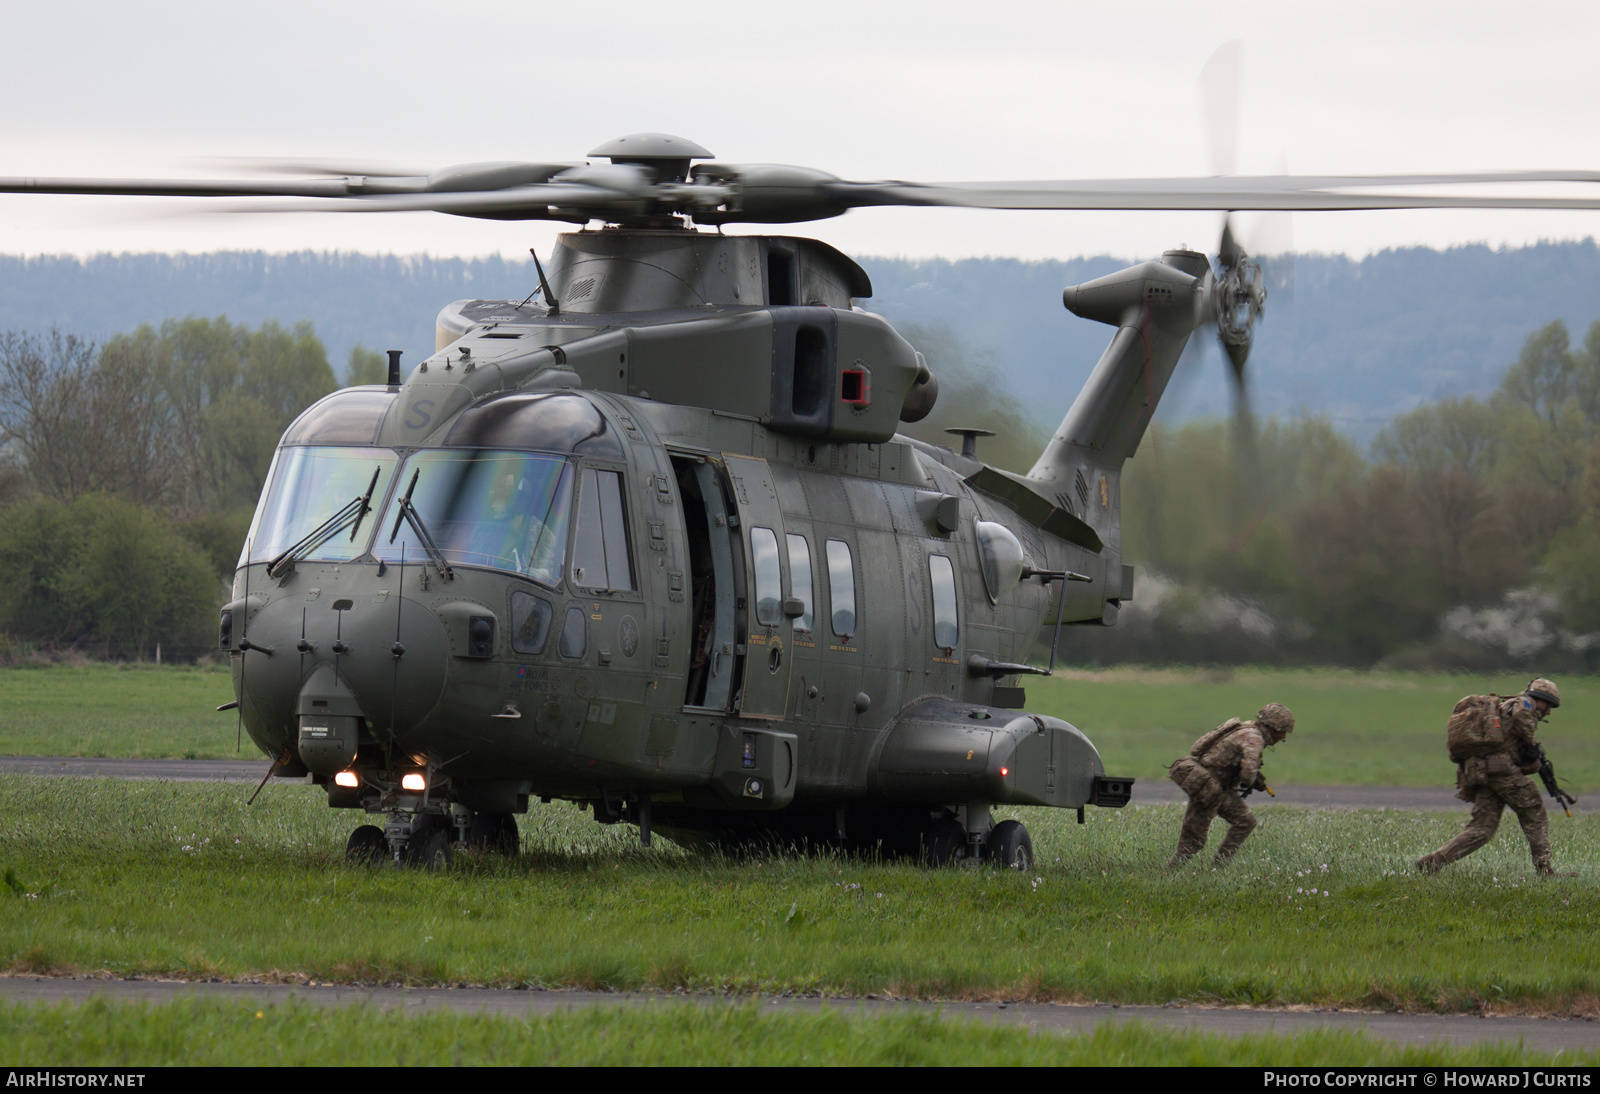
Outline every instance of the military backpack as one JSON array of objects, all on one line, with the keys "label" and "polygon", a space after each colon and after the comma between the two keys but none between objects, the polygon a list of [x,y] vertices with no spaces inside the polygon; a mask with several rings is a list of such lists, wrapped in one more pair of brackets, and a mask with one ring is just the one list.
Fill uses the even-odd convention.
[{"label": "military backpack", "polygon": [[1241,727],[1244,723],[1238,717],[1234,717],[1206,734],[1196,741],[1189,754],[1192,758],[1199,758],[1203,756],[1224,737]]},{"label": "military backpack", "polygon": [[1458,764],[1474,757],[1485,756],[1504,751],[1507,744],[1507,735],[1500,709],[1500,696],[1491,695],[1468,695],[1457,702],[1447,723],[1447,747],[1450,759]]}]

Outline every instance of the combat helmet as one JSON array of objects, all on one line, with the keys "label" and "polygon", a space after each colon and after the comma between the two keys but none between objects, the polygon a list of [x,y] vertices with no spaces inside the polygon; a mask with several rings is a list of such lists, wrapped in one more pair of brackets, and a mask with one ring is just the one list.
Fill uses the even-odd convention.
[{"label": "combat helmet", "polygon": [[1559,690],[1553,682],[1544,678],[1536,678],[1529,683],[1525,690],[1525,694],[1534,699],[1543,700],[1553,709],[1560,706]]},{"label": "combat helmet", "polygon": [[1294,729],[1295,719],[1288,707],[1280,703],[1273,702],[1266,705],[1259,711],[1255,720],[1257,725],[1271,729],[1279,740],[1285,738]]}]

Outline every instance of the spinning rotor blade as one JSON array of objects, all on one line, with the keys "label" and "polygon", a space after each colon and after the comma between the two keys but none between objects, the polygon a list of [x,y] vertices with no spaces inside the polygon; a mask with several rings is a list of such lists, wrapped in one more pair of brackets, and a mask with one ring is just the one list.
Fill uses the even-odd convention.
[{"label": "spinning rotor blade", "polygon": [[1109,210],[1252,210],[1331,211],[1450,208],[1600,209],[1600,197],[1549,197],[1345,192],[1404,186],[1546,182],[1600,182],[1600,172],[1558,172],[1554,171],[1421,176],[1242,176],[1222,178],[1129,179],[1074,182],[970,182],[935,184],[900,182],[857,183],[840,181],[828,189],[836,200],[853,208],[880,205],[935,206],[1002,209]]},{"label": "spinning rotor blade", "polygon": [[[1060,210],[1321,210],[1461,208],[1600,209],[1600,196],[1482,195],[1413,191],[1467,184],[1600,183],[1600,171],[1534,171],[1412,175],[1220,176],[1196,178],[954,182],[851,181],[811,168],[769,164],[690,163],[711,156],[700,146],[666,134],[636,134],[607,143],[589,154],[611,163],[501,162],[457,165],[428,173],[402,174],[393,169],[315,161],[294,163],[254,162],[253,169],[273,173],[330,172],[329,177],[245,180],[32,178],[0,178],[0,193],[308,199],[313,205],[287,201],[246,208],[256,211],[430,211],[498,219],[550,219],[660,225],[663,217],[685,216],[700,224],[791,223],[830,218],[855,208],[893,206]],[[1209,66],[1213,159],[1218,168],[1230,168],[1236,154],[1237,47],[1231,42]]]},{"label": "spinning rotor blade", "polygon": [[1202,111],[1213,173],[1218,176],[1232,176],[1237,170],[1239,132],[1239,102],[1242,60],[1242,42],[1236,38],[1219,46],[1200,73],[1199,86]]},{"label": "spinning rotor blade", "polygon": [[430,172],[425,168],[403,168],[388,164],[366,163],[320,158],[285,160],[251,157],[208,157],[188,162],[197,167],[220,168],[267,175],[363,177],[370,178],[426,178]]}]

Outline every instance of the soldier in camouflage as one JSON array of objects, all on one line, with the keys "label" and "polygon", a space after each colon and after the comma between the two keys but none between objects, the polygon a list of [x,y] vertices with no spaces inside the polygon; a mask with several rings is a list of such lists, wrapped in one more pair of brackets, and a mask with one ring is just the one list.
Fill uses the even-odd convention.
[{"label": "soldier in camouflage", "polygon": [[1214,859],[1217,866],[1230,860],[1256,826],[1257,820],[1242,799],[1250,790],[1267,788],[1260,770],[1264,748],[1284,740],[1294,727],[1294,716],[1284,704],[1271,703],[1262,708],[1254,721],[1230,720],[1199,739],[1189,753],[1170,766],[1170,778],[1182,788],[1189,799],[1177,850],[1168,865],[1170,869],[1180,865],[1204,848],[1212,821],[1220,814],[1229,824],[1228,832]]},{"label": "soldier in camouflage", "polygon": [[1501,717],[1506,728],[1506,747],[1501,751],[1485,756],[1475,756],[1458,765],[1457,797],[1474,805],[1466,829],[1435,852],[1419,859],[1416,865],[1421,872],[1431,874],[1486,845],[1495,833],[1505,807],[1512,807],[1528,840],[1532,861],[1540,876],[1554,876],[1547,815],[1537,788],[1527,775],[1539,770],[1539,749],[1534,737],[1538,722],[1561,703],[1556,684],[1542,678],[1531,681],[1523,693],[1500,704]]}]

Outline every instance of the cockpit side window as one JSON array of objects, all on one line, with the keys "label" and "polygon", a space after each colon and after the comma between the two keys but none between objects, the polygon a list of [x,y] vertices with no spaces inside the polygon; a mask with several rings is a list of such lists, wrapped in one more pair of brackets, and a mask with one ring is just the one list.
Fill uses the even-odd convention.
[{"label": "cockpit side window", "polygon": [[573,547],[572,573],[574,584],[595,589],[631,591],[635,588],[629,556],[621,477],[619,472],[590,467],[583,469],[579,495],[576,530]]}]

